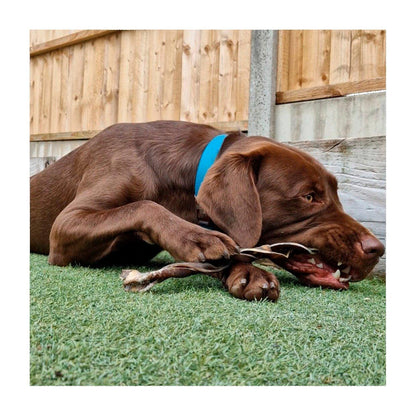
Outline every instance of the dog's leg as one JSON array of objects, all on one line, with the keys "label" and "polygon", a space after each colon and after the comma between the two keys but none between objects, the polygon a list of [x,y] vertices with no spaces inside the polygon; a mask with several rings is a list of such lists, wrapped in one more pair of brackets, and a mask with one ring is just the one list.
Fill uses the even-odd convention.
[{"label": "dog's leg", "polygon": [[117,238],[125,233],[136,233],[146,242],[157,245],[166,250],[176,259],[191,262],[198,262],[228,258],[237,251],[235,242],[229,237],[219,232],[208,230],[184,220],[178,217],[157,203],[150,201],[138,201],[121,206],[104,209],[102,204],[95,204],[87,197],[78,197],[59,214],[54,223],[50,235],[50,246],[49,263],[59,265],[66,265],[72,262],[78,262],[84,264],[94,264],[110,254]]}]

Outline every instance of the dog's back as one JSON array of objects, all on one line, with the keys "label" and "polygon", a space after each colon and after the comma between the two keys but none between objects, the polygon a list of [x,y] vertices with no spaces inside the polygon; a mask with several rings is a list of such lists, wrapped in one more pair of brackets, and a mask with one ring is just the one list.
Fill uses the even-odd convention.
[{"label": "dog's back", "polygon": [[[91,187],[99,181],[124,175],[133,177],[156,175],[161,177],[153,180],[167,181],[176,178],[180,181],[189,180],[189,174],[180,171],[175,174],[174,170],[183,169],[184,166],[197,164],[200,153],[208,140],[219,133],[215,128],[179,121],[158,121],[147,123],[123,123],[110,126],[83,145],[76,149],[31,178],[30,187],[30,196],[31,252],[49,254],[49,236],[52,225],[59,214],[75,197],[82,181],[82,187]],[[132,183],[132,194],[140,193],[140,186]],[[139,195],[135,195],[135,199],[141,199]],[[183,163],[179,164],[177,159],[181,159]]]}]

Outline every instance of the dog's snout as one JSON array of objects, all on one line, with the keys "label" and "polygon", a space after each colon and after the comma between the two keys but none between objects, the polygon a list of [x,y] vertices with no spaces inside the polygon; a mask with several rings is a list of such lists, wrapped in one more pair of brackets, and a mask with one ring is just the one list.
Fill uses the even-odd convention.
[{"label": "dog's snout", "polygon": [[361,238],[361,245],[364,252],[369,258],[381,257],[384,253],[385,252],[385,248],[383,244],[375,237],[371,235],[365,235],[365,236]]}]

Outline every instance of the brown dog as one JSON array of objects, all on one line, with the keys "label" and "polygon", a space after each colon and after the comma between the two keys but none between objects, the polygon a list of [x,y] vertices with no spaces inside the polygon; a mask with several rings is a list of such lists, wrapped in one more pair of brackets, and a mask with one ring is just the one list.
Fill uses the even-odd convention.
[{"label": "brown dog", "polygon": [[[290,241],[320,250],[317,255],[298,254],[281,265],[294,274],[305,284],[342,289],[348,288],[348,282],[365,279],[384,252],[384,247],[374,235],[344,212],[337,194],[337,180],[322,165],[306,153],[263,137],[248,137],[236,132],[228,134],[214,163],[205,176],[196,199],[194,195],[195,176],[200,158],[207,143],[221,132],[209,126],[177,121],[161,121],[141,124],[117,124],[106,129],[83,145],[31,178],[31,252],[49,254],[50,264],[63,266],[73,263],[89,265],[107,263],[141,264],[165,249],[177,259],[190,262],[216,261],[228,258],[242,247]],[[224,279],[227,288],[235,296],[248,299],[277,298],[278,282],[273,274],[246,263],[236,263],[229,268]],[[199,211],[204,212],[220,231],[210,230],[197,225]]]}]

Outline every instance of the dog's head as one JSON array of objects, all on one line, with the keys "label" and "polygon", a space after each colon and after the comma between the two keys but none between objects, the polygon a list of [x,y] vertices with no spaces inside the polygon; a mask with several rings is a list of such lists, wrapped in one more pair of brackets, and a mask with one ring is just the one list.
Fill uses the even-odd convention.
[{"label": "dog's head", "polygon": [[279,265],[296,275],[302,281],[307,284],[344,289],[348,288],[349,281],[363,280],[374,267],[384,252],[384,245],[368,230],[344,212],[337,193],[337,179],[311,156],[293,147],[276,143],[268,139],[259,137],[249,137],[234,144],[216,162],[209,170],[202,184],[196,201],[219,228],[228,234],[242,247],[251,247],[261,244],[270,244],[280,242],[296,242],[318,250],[316,255],[299,254],[290,257]]}]

